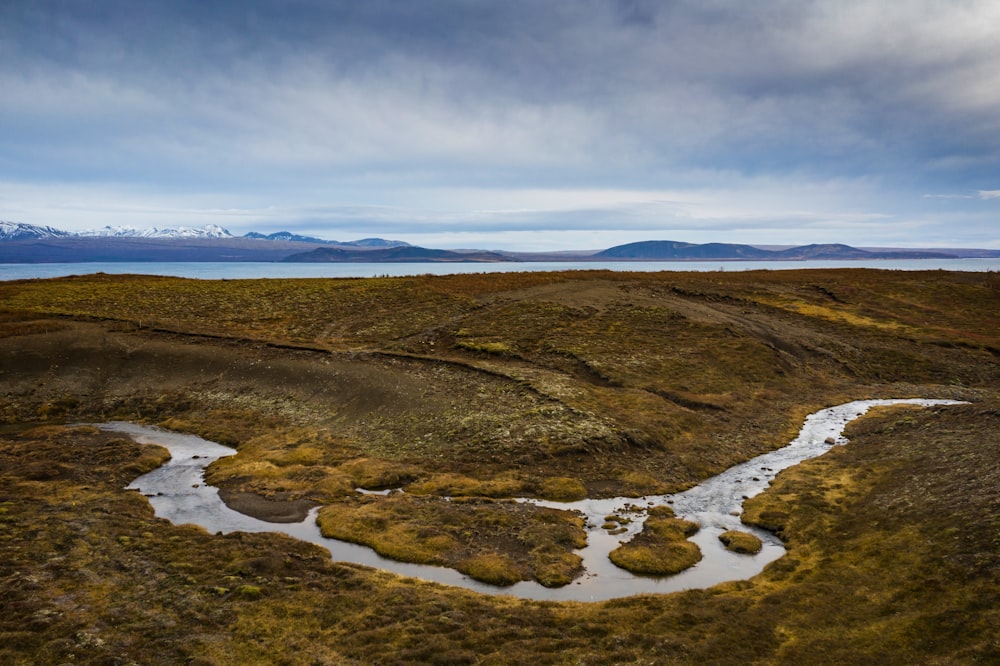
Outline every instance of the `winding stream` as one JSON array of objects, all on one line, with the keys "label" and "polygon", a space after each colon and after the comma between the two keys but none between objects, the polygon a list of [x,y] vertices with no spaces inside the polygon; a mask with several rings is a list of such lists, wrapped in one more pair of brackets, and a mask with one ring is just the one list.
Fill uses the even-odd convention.
[{"label": "winding stream", "polygon": [[[212,461],[237,453],[234,449],[193,436],[125,422],[106,423],[99,427],[127,434],[140,443],[156,443],[170,450],[171,460],[159,468],[134,480],[128,487],[146,494],[157,515],[178,524],[194,523],[211,532],[279,532],[326,547],[334,560],[351,562],[481,592],[544,600],[596,601],[645,593],[664,593],[710,586],[727,581],[751,578],[786,551],[775,535],[740,523],[743,500],[762,492],[779,471],[822,454],[836,444],[847,443],[842,434],[846,424],[875,406],[909,404],[924,406],[962,404],[951,400],[905,399],[856,401],[818,411],[807,418],[798,436],[787,446],[746,461],[684,492],[639,498],[590,499],[564,503],[522,498],[518,501],[584,513],[588,524],[588,545],[579,552],[587,572],[566,587],[551,589],[529,581],[502,588],[478,582],[450,568],[401,562],[381,557],[368,547],[324,538],[315,522],[316,508],[300,523],[269,523],[234,511],[223,503],[216,488],[204,484],[203,471]],[[698,564],[677,575],[664,577],[637,576],[615,566],[608,558],[609,552],[641,530],[646,508],[668,503],[680,517],[700,523],[702,529],[690,539],[699,545],[704,557]],[[732,528],[752,533],[761,538],[764,548],[756,555],[742,555],[725,550],[717,535]],[[606,515],[617,513],[631,518],[624,533],[612,535],[602,528]]]}]

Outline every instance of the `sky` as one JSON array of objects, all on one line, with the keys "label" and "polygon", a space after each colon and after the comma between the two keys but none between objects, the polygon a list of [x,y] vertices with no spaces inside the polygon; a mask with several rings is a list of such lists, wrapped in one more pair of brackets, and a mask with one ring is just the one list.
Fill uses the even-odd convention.
[{"label": "sky", "polygon": [[841,242],[865,247],[1000,247],[1000,3],[995,0],[756,0],[752,2],[705,0],[458,0],[112,1],[0,0],[0,219],[76,231],[123,224],[139,228],[220,225],[237,234],[286,230],[336,241],[378,236],[430,247],[540,251],[598,249],[640,240],[785,244]]}]

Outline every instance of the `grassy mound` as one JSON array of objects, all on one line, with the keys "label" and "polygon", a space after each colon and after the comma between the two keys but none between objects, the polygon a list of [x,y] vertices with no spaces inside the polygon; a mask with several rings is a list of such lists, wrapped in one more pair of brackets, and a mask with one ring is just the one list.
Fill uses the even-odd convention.
[{"label": "grassy mound", "polygon": [[567,585],[581,570],[581,558],[572,551],[586,545],[582,518],[575,513],[507,501],[473,498],[442,501],[433,497],[395,493],[387,496],[351,498],[325,506],[319,512],[318,523],[324,536],[369,546],[383,556],[403,561],[450,566],[477,580],[498,585],[508,585],[521,580],[536,580],[547,586]]},{"label": "grassy mound", "polygon": [[649,514],[643,525],[643,530],[626,543],[611,551],[608,556],[615,565],[634,573],[652,575],[674,575],[692,566],[701,560],[702,555],[698,546],[687,539],[698,531],[699,527],[697,523],[666,515],[662,511]]},{"label": "grassy mound", "polygon": [[760,552],[763,546],[762,541],[755,535],[745,532],[737,530],[730,530],[719,535],[720,541],[725,545],[728,550],[743,554],[754,554]]}]

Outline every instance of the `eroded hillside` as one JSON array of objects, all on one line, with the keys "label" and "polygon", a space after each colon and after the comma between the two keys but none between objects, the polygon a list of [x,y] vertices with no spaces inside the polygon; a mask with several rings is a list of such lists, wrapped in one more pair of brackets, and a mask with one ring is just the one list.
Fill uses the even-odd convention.
[{"label": "eroded hillside", "polygon": [[[157,421],[168,420],[267,458],[320,441],[340,453],[319,458],[306,482],[289,463],[256,475],[234,465],[231,480],[260,492],[302,495],[337,487],[338,461],[367,456],[384,462],[397,482],[423,480],[444,473],[482,480],[515,479],[525,494],[537,493],[546,476],[581,480],[590,495],[672,491],[790,439],[808,411],[840,400],[868,397],[967,397],[999,383],[1000,281],[993,274],[844,270],[735,273],[523,273],[367,279],[209,281],[102,275],[1,284],[6,421],[77,417],[86,414]],[[294,429],[309,430],[299,445]]]}]

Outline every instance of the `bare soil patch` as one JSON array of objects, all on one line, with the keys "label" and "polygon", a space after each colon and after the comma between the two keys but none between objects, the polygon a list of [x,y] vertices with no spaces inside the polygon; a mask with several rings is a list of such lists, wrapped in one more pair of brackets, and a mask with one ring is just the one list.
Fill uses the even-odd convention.
[{"label": "bare soil patch", "polygon": [[222,488],[220,492],[220,498],[229,508],[265,521],[277,523],[298,523],[304,520],[310,510],[317,504],[309,500],[303,499],[288,500],[270,499],[254,493],[240,492]]}]

